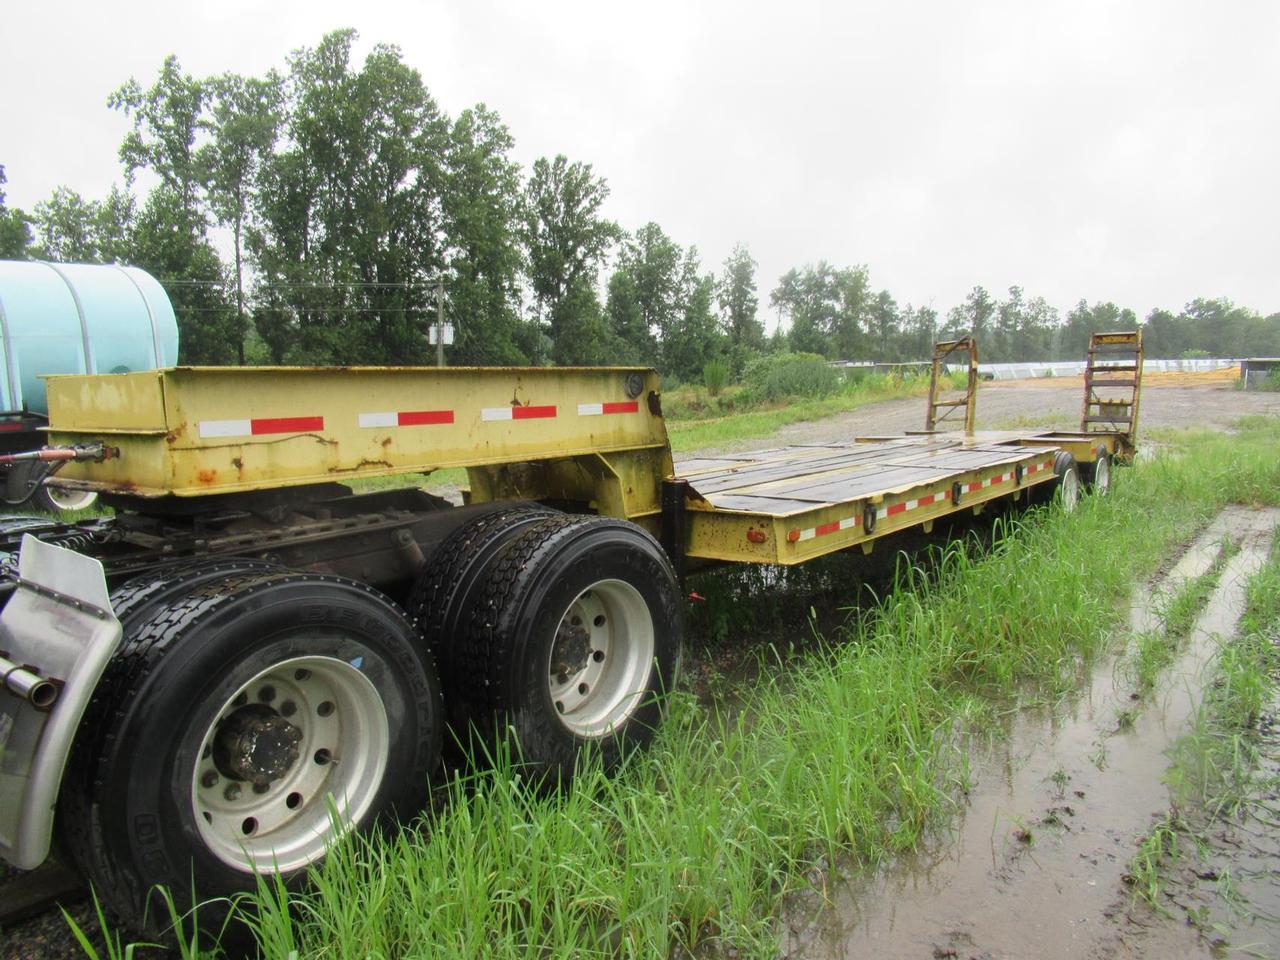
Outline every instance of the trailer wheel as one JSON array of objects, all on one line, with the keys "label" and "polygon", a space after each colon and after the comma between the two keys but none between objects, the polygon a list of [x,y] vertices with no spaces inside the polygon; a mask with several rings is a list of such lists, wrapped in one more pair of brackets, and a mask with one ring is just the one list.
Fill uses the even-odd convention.
[{"label": "trailer wheel", "polygon": [[519,758],[537,774],[569,779],[579,754],[586,749],[598,750],[606,769],[615,766],[630,749],[648,741],[663,718],[665,694],[674,688],[681,660],[682,628],[679,595],[672,566],[657,542],[646,531],[627,521],[592,517],[566,517],[542,521],[515,538],[491,564],[483,591],[471,608],[465,641],[466,695],[479,715],[487,714],[479,728],[493,740],[502,730],[514,733]]},{"label": "trailer wheel", "polygon": [[449,722],[456,734],[464,734],[469,718],[466,699],[460,693],[463,685],[456,640],[471,603],[483,584],[485,572],[493,558],[508,543],[530,525],[563,514],[534,504],[526,504],[498,510],[473,518],[450,533],[433,554],[414,585],[407,603],[410,619],[439,670],[445,692],[445,706]]},{"label": "trailer wheel", "polygon": [[1092,467],[1090,479],[1090,486],[1094,496],[1105,497],[1110,493],[1112,478],[1112,459],[1107,453],[1100,451]]},{"label": "trailer wheel", "polygon": [[1081,480],[1079,467],[1074,457],[1066,451],[1059,451],[1055,458],[1054,472],[1057,477],[1054,492],[1064,511],[1069,513],[1075,510],[1079,502],[1081,494]]},{"label": "trailer wheel", "polygon": [[[94,700],[81,727],[75,761],[87,768],[69,771],[61,813],[82,815],[81,828],[67,832],[68,845],[100,896],[137,930],[157,930],[166,916],[151,888],[163,884],[184,910],[196,901],[226,898],[255,887],[255,871],[293,878],[324,857],[326,846],[347,832],[367,829],[384,816],[418,810],[440,753],[442,727],[439,685],[432,666],[419,654],[413,630],[395,605],[365,585],[328,575],[258,572],[213,579],[154,609],[150,617],[134,624],[99,685],[107,694]],[[202,924],[229,910],[228,900],[201,907]]]},{"label": "trailer wheel", "polygon": [[73,512],[89,508],[98,500],[98,494],[94,491],[63,489],[40,484],[31,495],[30,502],[36,508],[54,513]]}]

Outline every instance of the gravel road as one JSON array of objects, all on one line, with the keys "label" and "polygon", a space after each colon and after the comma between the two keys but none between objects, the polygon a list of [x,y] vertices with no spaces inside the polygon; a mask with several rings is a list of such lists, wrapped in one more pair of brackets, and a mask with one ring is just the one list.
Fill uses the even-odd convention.
[{"label": "gravel road", "polygon": [[[1225,385],[1206,386],[1145,386],[1141,400],[1139,430],[1197,427],[1228,431],[1239,418],[1250,415],[1280,415],[1280,393],[1244,392]],[[977,400],[976,429],[1009,429],[1041,426],[1064,428],[1079,424],[1082,385],[1078,377],[1060,381],[1011,381],[982,383]],[[830,442],[860,435],[896,434],[924,427],[925,399],[916,397],[873,404],[830,418],[787,425],[766,440],[740,441],[711,450],[692,451],[678,454],[677,461],[714,453],[739,451],[766,446]]]}]

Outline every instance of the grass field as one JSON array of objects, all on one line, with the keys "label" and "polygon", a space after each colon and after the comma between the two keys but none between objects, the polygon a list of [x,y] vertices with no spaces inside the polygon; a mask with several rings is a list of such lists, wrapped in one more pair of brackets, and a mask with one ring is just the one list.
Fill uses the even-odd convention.
[{"label": "grass field", "polygon": [[734,949],[740,957],[774,955],[773,916],[780,898],[813,871],[874,862],[917,844],[924,831],[955,811],[967,774],[958,731],[981,724],[1017,690],[1021,699],[1052,701],[1075,686],[1121,624],[1121,600],[1208,516],[1226,502],[1275,503],[1280,495],[1280,422],[1244,422],[1237,437],[1187,433],[1175,451],[1124,473],[1112,498],[1087,501],[1070,517],[1050,508],[1003,524],[992,547],[948,545],[930,575],[903,568],[897,588],[854,627],[788,669],[746,690],[733,713],[708,711],[684,693],[672,696],[670,721],[650,749],[612,779],[587,763],[572,788],[548,796],[530,790],[509,761],[455,776],[435,810],[398,835],[345,842],[316,873],[313,889],[296,892],[265,884],[256,902],[256,929],[265,957],[472,956],[503,957],[663,957],[708,945]]}]

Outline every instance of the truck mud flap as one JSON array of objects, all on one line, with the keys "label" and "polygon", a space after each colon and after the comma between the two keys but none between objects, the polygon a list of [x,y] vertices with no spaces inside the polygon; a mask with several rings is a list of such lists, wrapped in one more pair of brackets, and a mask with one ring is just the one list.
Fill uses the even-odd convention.
[{"label": "truck mud flap", "polygon": [[0,616],[0,857],[19,869],[35,869],[49,854],[56,800],[72,741],[101,674],[121,641],[121,625],[111,610],[104,570],[99,561],[27,535],[22,538],[18,585]]}]

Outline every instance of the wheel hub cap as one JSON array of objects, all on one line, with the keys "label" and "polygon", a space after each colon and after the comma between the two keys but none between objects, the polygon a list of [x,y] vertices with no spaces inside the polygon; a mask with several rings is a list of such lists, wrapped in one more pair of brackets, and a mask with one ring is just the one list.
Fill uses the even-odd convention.
[{"label": "wheel hub cap", "polygon": [[585,669],[592,652],[590,632],[579,624],[575,625],[567,621],[559,629],[552,657],[552,673],[557,675],[559,682],[566,683],[570,677]]},{"label": "wheel hub cap", "polygon": [[298,759],[303,734],[299,728],[268,708],[252,706],[238,710],[221,723],[213,744],[213,756],[216,767],[223,775],[236,780],[250,781],[259,786],[266,786],[283,776]]}]

